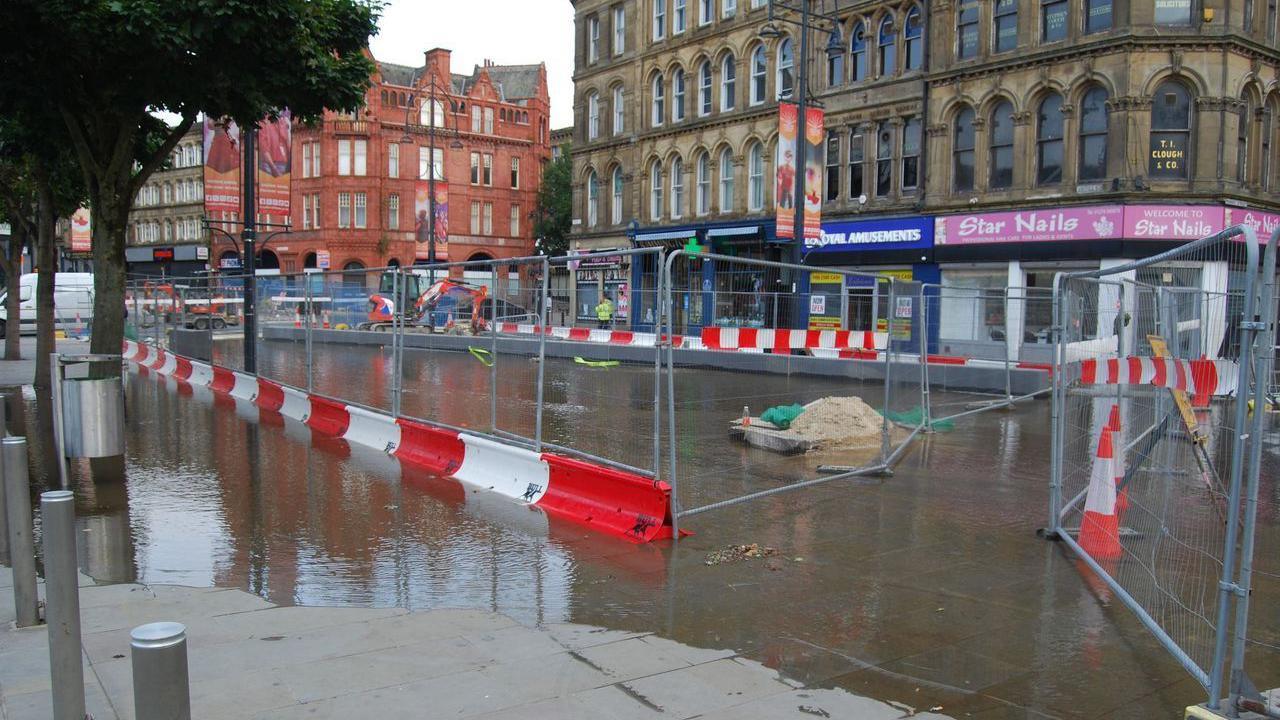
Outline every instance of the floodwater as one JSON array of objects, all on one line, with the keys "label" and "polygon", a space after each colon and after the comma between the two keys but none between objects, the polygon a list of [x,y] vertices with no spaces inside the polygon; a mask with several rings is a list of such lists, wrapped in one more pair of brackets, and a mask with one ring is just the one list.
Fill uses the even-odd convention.
[{"label": "floodwater", "polygon": [[[1047,401],[963,419],[954,431],[922,437],[888,478],[831,483],[696,515],[685,522],[696,534],[678,544],[631,545],[418,471],[376,452],[317,435],[291,420],[142,371],[128,378],[128,454],[121,465],[81,463],[74,468],[84,570],[99,580],[244,588],[278,604],[480,608],[503,612],[524,623],[574,622],[663,635],[694,646],[732,648],[806,684],[832,687],[957,717],[1172,717],[1204,697],[1201,688],[1064,548],[1035,537],[1046,513],[1049,452]],[[686,508],[768,486],[773,474],[809,469],[809,459],[761,459],[724,439],[724,422],[748,402],[759,408],[785,396],[803,402],[851,385],[848,381],[759,376],[708,370],[681,370],[677,384],[679,459],[690,486],[680,492]],[[635,366],[601,369],[548,360],[548,439],[582,442],[641,466],[651,466],[652,370]],[[449,423],[486,429],[492,421],[488,384],[492,370],[468,353],[434,353],[431,360],[406,354],[406,414],[441,413]],[[1280,489],[1274,440],[1266,452],[1249,669],[1260,687],[1280,686]],[[332,346],[316,357],[316,389],[385,407],[390,391],[378,365],[390,357],[378,349]],[[500,361],[499,426],[525,435],[532,363]],[[10,401],[10,431],[30,435],[36,489],[49,483],[47,434],[34,430],[49,414],[28,396]],[[293,346],[266,343],[264,372],[305,385]],[[748,542],[778,548],[769,558],[708,565],[707,553]],[[874,399],[872,386],[854,389]]]}]

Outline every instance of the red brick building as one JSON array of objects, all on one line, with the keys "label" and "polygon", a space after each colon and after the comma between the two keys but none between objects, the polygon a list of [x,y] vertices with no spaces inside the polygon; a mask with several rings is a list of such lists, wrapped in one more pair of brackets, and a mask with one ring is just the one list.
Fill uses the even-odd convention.
[{"label": "red brick building", "polygon": [[[326,112],[323,119],[309,124],[294,122],[292,145],[291,233],[274,237],[260,255],[259,267],[295,271],[325,265],[325,250],[331,270],[425,263],[428,243],[415,241],[415,194],[428,177],[433,78],[437,108],[434,116],[438,198],[447,187],[447,241],[438,229],[437,261],[458,261],[531,255],[534,245],[531,219],[543,165],[550,157],[549,98],[544,64],[505,66],[487,63],[466,76],[451,73],[449,49],[427,50],[423,67],[415,68],[379,62],[363,108],[355,113]],[[222,238],[214,252],[218,259],[235,256],[230,243]]]}]

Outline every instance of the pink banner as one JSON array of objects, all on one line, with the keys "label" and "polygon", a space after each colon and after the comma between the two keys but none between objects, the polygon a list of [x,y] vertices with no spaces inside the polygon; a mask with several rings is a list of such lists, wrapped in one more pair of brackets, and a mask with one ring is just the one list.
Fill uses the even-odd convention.
[{"label": "pink banner", "polygon": [[1192,241],[1220,232],[1225,226],[1225,209],[1220,206],[1133,205],[1124,207],[1124,237],[1130,239]]},{"label": "pink banner", "polygon": [[1280,213],[1271,212],[1249,208],[1226,208],[1226,226],[1245,225],[1253,228],[1258,236],[1259,241],[1264,243],[1269,240],[1270,236],[1280,225]]},{"label": "pink banner", "polygon": [[1124,209],[1120,206],[1096,206],[1077,208],[1055,208],[1008,212],[939,217],[935,219],[935,245],[964,245],[1117,239],[1124,222]]}]

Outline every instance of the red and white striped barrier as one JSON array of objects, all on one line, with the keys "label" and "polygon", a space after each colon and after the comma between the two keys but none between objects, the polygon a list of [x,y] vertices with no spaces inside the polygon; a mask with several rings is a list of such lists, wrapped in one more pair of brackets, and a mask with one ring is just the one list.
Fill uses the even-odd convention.
[{"label": "red and white striped barrier", "polygon": [[1218,395],[1232,395],[1237,391],[1239,370],[1238,364],[1228,360],[1190,360],[1149,357],[1129,357],[1123,358],[1086,359],[1080,362],[1080,382],[1085,385],[1101,384],[1116,385],[1147,385],[1175,389],[1199,396]]},{"label": "red and white striped barrier", "polygon": [[[549,337],[560,340],[575,342],[587,342],[605,344],[652,347],[658,338],[657,334],[623,330],[559,327],[546,327],[545,334]],[[538,336],[540,326],[533,324],[524,324],[503,322],[498,324],[498,332],[502,334],[529,335]],[[691,347],[690,343],[697,339],[676,335],[673,343],[678,347]]]},{"label": "red and white striped barrier", "polygon": [[802,330],[742,328],[702,328],[701,343],[705,348],[715,350],[768,350],[787,352],[794,350],[883,350],[887,348],[888,334],[869,331]]},{"label": "red and white striped barrier", "polygon": [[477,434],[465,433],[389,416],[385,414],[314,395],[264,379],[186,358],[125,340],[123,357],[168,377],[241,400],[242,405],[280,414],[306,424],[311,430],[383,452],[400,460],[523,504],[538,506],[549,514],[589,525],[600,531],[642,543],[671,537],[670,486],[643,476],[552,453],[540,453]]}]

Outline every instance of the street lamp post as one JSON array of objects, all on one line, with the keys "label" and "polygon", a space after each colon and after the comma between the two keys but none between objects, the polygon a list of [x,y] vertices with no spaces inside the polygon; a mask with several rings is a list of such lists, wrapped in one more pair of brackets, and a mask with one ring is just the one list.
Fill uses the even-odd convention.
[{"label": "street lamp post", "polygon": [[[412,144],[413,139],[410,133],[410,115],[418,100],[425,99],[428,103],[429,120],[427,128],[428,142],[428,200],[427,211],[428,253],[427,260],[429,265],[433,265],[437,262],[436,249],[436,142],[437,81],[433,72],[430,78],[427,98],[411,98],[406,107],[405,124],[405,133],[401,139],[401,144]],[[456,119],[455,126],[451,134],[455,138],[450,144],[451,149],[460,149],[464,146],[457,138]],[[442,119],[448,116],[442,112]]]}]

